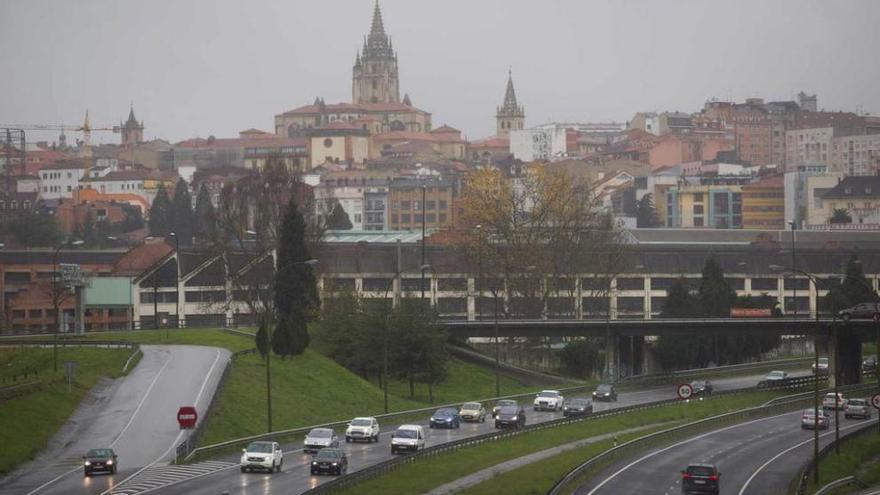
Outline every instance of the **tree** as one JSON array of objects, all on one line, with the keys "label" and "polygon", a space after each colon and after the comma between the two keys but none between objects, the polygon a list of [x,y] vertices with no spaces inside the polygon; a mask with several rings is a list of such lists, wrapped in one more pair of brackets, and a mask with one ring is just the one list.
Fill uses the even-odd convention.
[{"label": "tree", "polygon": [[[709,342],[707,338],[699,335],[680,335],[670,334],[659,337],[655,349],[655,353],[664,369],[690,368],[707,362]],[[697,308],[697,297],[692,294],[688,281],[683,277],[679,277],[667,290],[667,297],[662,310],[662,318],[691,318],[697,316],[699,312]]]},{"label": "tree", "polygon": [[860,303],[878,301],[878,295],[872,290],[870,282],[864,276],[862,265],[857,255],[852,255],[847,263],[842,283],[834,280],[827,295],[823,300],[823,309],[835,314],[842,309],[854,306]]},{"label": "tree", "polygon": [[191,245],[194,231],[194,224],[192,206],[192,200],[188,186],[185,180],[181,178],[177,183],[171,210],[170,224],[172,230],[178,238],[178,242],[182,245],[187,246]]},{"label": "tree", "polygon": [[256,346],[261,356],[265,357],[269,350],[270,345],[269,341],[269,331],[268,322],[262,320],[259,324],[258,330],[255,337]]},{"label": "tree", "polygon": [[697,298],[700,310],[700,316],[719,318],[729,318],[731,305],[735,297],[735,293],[725,279],[723,270],[715,257],[711,255],[705,260]]},{"label": "tree", "polygon": [[652,197],[652,193],[647,193],[637,202],[636,209],[636,220],[638,228],[654,228],[659,226],[660,224]]},{"label": "tree", "polygon": [[55,218],[50,216],[30,213],[0,224],[0,233],[11,235],[20,246],[27,247],[42,247],[55,246],[62,240],[62,232]]},{"label": "tree", "polygon": [[602,340],[594,337],[588,337],[571,341],[558,353],[563,370],[568,374],[580,378],[588,378],[596,376],[601,372],[604,366],[604,360],[600,352],[603,346]]},{"label": "tree", "polygon": [[832,224],[847,224],[852,223],[852,218],[848,210],[844,208],[835,208],[832,213],[832,218],[828,221]]},{"label": "tree", "polygon": [[684,277],[680,277],[671,285],[667,291],[667,297],[663,305],[662,313],[662,317],[667,318],[685,318],[692,317],[696,314],[695,305],[695,299],[692,295],[687,281]]},{"label": "tree", "polygon": [[194,233],[195,237],[204,240],[210,239],[214,236],[216,228],[216,215],[209,191],[204,183],[202,183],[197,196],[194,217]]},{"label": "tree", "polygon": [[304,262],[311,260],[306,243],[306,225],[304,219],[297,206],[296,201],[292,198],[289,203],[280,228],[280,241],[278,245],[275,278],[274,304],[279,316],[279,322],[274,333],[273,350],[281,356],[301,354],[308,345],[309,338],[306,328],[309,317],[317,311],[319,304],[316,281],[311,267]]},{"label": "tree", "polygon": [[156,195],[153,201],[150,209],[150,213],[148,221],[149,229],[151,235],[164,237],[171,231],[172,227],[171,219],[172,209],[172,205],[164,185],[160,185]]},{"label": "tree", "polygon": [[334,206],[327,220],[327,227],[331,230],[351,230],[353,227],[348,215],[345,211],[341,204],[337,202]]}]

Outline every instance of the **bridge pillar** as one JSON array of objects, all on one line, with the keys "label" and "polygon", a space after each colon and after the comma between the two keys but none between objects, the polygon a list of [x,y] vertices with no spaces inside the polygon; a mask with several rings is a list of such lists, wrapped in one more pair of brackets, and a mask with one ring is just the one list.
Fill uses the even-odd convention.
[{"label": "bridge pillar", "polygon": [[831,337],[828,345],[829,367],[830,374],[829,379],[829,386],[833,386],[835,379],[839,380],[838,385],[843,385],[856,384],[861,382],[861,365],[862,361],[861,350],[861,341],[858,335],[841,332],[839,328]]},{"label": "bridge pillar", "polygon": [[618,364],[619,366],[619,359],[618,334],[607,328],[605,336],[605,368],[604,379],[610,383],[616,383],[619,379]]}]

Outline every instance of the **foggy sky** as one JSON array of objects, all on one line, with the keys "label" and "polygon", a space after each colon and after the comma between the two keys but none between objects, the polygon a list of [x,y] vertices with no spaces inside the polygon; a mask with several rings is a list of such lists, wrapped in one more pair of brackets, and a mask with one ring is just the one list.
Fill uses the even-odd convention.
[{"label": "foggy sky", "polygon": [[[434,127],[449,123],[474,139],[494,134],[496,106],[502,102],[508,67],[512,66],[518,99],[525,105],[528,126],[551,121],[628,121],[636,111],[698,111],[709,97],[737,100],[758,95],[769,100],[793,99],[799,90],[818,94],[820,108],[880,114],[880,1],[734,0],[719,1],[529,0],[381,0],[385,26],[399,55],[401,94],[408,92],[415,106],[433,113]],[[198,136],[233,137],[250,126],[273,132],[273,115],[324,98],[327,103],[351,100],[351,65],[370,27],[373,0],[158,0],[140,1],[0,0],[0,123],[51,123],[80,124],[88,107],[93,127],[111,126],[126,118],[132,101],[138,118],[146,123],[145,137],[177,141]],[[93,142],[119,142],[118,134],[93,133]],[[56,133],[28,137],[54,139]]]}]

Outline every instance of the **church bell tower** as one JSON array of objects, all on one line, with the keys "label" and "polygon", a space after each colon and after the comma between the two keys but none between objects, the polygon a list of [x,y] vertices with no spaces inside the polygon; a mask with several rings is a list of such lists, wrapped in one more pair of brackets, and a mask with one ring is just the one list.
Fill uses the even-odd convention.
[{"label": "church bell tower", "polygon": [[363,49],[357,53],[353,70],[352,93],[352,103],[358,104],[377,103],[400,103],[397,54],[393,49],[390,37],[385,34],[381,11],[377,0],[374,9],[370,33],[365,39]]}]

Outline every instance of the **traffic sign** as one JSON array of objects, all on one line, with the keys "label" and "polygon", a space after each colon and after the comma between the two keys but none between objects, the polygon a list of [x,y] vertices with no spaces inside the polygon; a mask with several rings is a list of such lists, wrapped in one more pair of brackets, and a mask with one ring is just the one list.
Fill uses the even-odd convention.
[{"label": "traffic sign", "polygon": [[190,429],[194,428],[197,422],[198,416],[197,412],[195,407],[189,406],[184,406],[179,408],[177,415],[177,419],[181,429]]},{"label": "traffic sign", "polygon": [[871,399],[871,403],[873,407],[879,410],[880,410],[880,393],[873,395]]},{"label": "traffic sign", "polygon": [[677,394],[680,399],[685,400],[690,398],[693,394],[693,387],[689,384],[682,384],[677,387]]}]

